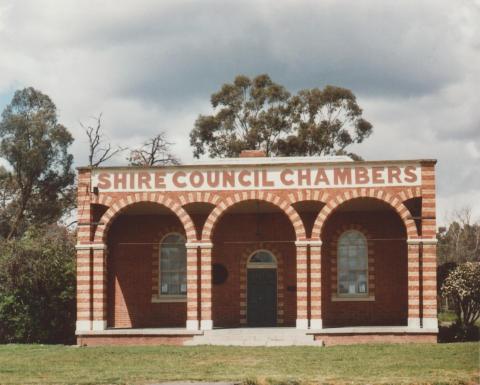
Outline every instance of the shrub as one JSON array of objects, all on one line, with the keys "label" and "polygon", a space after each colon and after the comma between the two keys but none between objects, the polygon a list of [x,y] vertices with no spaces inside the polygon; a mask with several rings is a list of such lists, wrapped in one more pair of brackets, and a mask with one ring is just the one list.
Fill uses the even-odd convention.
[{"label": "shrub", "polygon": [[440,326],[439,331],[438,338],[439,342],[452,342],[475,341],[480,341],[480,328],[476,325],[469,327],[465,327],[457,323],[455,323],[448,326]]},{"label": "shrub", "polygon": [[41,229],[30,229],[20,238],[12,240],[0,240],[0,343],[22,342],[27,343],[69,343],[73,341],[74,335],[75,307],[75,237],[64,228],[56,225],[52,225]]},{"label": "shrub", "polygon": [[452,270],[445,280],[442,287],[442,295],[451,299],[457,319],[456,323],[463,329],[468,330],[474,327],[475,322],[480,316],[480,263],[472,262],[468,262],[457,266],[453,271]]}]

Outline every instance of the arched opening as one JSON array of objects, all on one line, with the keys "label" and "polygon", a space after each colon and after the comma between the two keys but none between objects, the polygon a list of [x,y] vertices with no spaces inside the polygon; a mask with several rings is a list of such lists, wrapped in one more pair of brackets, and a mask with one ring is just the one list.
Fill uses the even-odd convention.
[{"label": "arched opening", "polygon": [[357,198],[345,202],[339,206],[327,217],[322,230],[321,238],[323,243],[322,252],[322,288],[322,314],[324,327],[365,326],[401,326],[407,324],[408,277],[407,260],[406,229],[403,221],[394,208],[384,201],[372,198]]},{"label": "arched opening", "polygon": [[[262,250],[270,250],[275,257],[277,266],[276,290],[277,307],[275,325],[294,326],[296,317],[296,252],[295,243],[296,237],[295,230],[289,218],[282,209],[271,203],[258,200],[246,200],[233,205],[222,215],[213,228],[212,241],[213,245],[212,254],[212,262],[217,270],[221,268],[226,270],[226,279],[213,284],[212,289],[212,315],[214,327],[235,327],[247,325],[247,275],[248,266],[254,266],[255,261],[250,258],[255,251]],[[256,257],[260,258],[261,254]]]},{"label": "arched opening", "polygon": [[253,253],[248,260],[247,265],[247,325],[251,327],[274,326],[277,324],[277,260],[269,250],[258,250]]},{"label": "arched opening", "polygon": [[107,260],[107,323],[109,327],[124,328],[167,327],[184,327],[186,322],[186,270],[185,229],[177,215],[167,207],[153,202],[138,202],[125,207],[114,219],[112,224],[108,227],[107,238],[108,255]]}]

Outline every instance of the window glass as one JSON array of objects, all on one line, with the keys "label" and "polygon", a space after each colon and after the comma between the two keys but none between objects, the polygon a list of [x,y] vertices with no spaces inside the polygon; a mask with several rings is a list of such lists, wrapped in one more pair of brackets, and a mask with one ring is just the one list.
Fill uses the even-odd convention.
[{"label": "window glass", "polygon": [[267,251],[258,251],[251,257],[249,263],[259,263],[266,264],[264,263],[274,264],[277,262],[276,261],[272,254]]},{"label": "window glass", "polygon": [[368,274],[368,260],[367,243],[363,234],[357,231],[351,230],[342,234],[338,242],[338,293],[348,295],[368,294],[367,280]]},{"label": "window glass", "polygon": [[184,237],[179,234],[170,234],[163,239],[160,254],[160,295],[186,295],[187,288],[186,279],[186,250]]}]

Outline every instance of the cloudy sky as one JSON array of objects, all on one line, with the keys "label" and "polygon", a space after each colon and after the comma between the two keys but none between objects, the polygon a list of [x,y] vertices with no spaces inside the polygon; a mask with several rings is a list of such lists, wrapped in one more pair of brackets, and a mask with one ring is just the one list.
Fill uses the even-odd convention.
[{"label": "cloudy sky", "polygon": [[364,110],[364,117],[374,124],[374,134],[358,148],[351,149],[368,159],[438,158],[438,218],[441,223],[453,209],[470,204],[476,217],[480,219],[480,1],[455,0],[413,1],[357,0],[293,1],[86,1],[0,0],[0,109],[10,102],[15,89],[32,86],[49,95],[57,105],[61,122],[69,128],[75,137],[73,149],[76,165],[86,164],[86,139],[79,124],[103,112],[105,131],[114,144],[133,146],[162,130],[167,132],[177,154],[185,161],[193,159],[187,136],[198,113],[210,113],[209,98],[223,83],[231,81],[238,74],[254,75],[266,73],[292,91],[331,84],[352,89]]}]

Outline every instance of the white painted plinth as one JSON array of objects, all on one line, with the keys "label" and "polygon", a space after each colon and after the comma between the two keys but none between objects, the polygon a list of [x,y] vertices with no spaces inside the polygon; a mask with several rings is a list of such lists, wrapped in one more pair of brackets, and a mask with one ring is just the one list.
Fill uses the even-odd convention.
[{"label": "white painted plinth", "polygon": [[420,327],[420,318],[408,318],[408,328],[419,329]]},{"label": "white painted plinth", "polygon": [[211,320],[201,320],[200,323],[200,329],[203,330],[212,330],[213,328],[213,321]]},{"label": "white painted plinth", "polygon": [[91,322],[90,320],[77,320],[76,323],[76,331],[79,332],[86,331],[90,331],[92,327]]},{"label": "white painted plinth", "polygon": [[107,321],[105,320],[94,320],[92,323],[92,330],[97,331],[106,330],[107,326]]},{"label": "white painted plinth", "polygon": [[323,329],[323,324],[322,319],[311,319],[310,322],[310,329],[313,329],[318,330]]},{"label": "white painted plinth", "polygon": [[189,330],[198,330],[199,328],[199,321],[197,320],[187,320],[186,323],[186,329]]},{"label": "white painted plinth", "polygon": [[436,318],[423,318],[423,328],[426,329],[438,329],[438,319]]},{"label": "white painted plinth", "polygon": [[304,330],[308,330],[308,319],[296,319],[296,329]]}]

